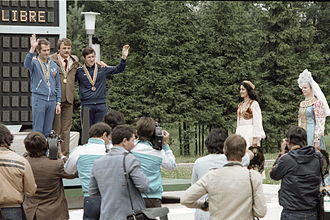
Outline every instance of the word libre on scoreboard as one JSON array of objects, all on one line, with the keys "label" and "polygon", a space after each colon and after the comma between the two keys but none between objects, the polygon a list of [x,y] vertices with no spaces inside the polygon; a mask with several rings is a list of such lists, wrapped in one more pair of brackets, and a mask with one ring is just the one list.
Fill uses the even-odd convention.
[{"label": "word libre on scoreboard", "polygon": [[45,23],[46,21],[46,11],[24,10],[1,10],[0,13],[1,13],[0,17],[0,21],[3,22],[19,22],[38,23]]}]

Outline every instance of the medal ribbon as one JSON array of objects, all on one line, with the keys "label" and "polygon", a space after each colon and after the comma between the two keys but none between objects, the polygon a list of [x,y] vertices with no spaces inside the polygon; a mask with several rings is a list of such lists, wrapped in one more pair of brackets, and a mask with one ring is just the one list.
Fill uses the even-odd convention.
[{"label": "medal ribbon", "polygon": [[50,73],[50,63],[48,60],[46,68],[45,66],[41,60],[40,60],[38,56],[39,65],[40,63],[44,76],[46,82],[49,83]]},{"label": "medal ribbon", "polygon": [[61,55],[57,54],[59,63],[60,65],[61,70],[63,74],[65,80],[67,77],[67,72],[63,66],[62,62],[60,58],[60,56]]},{"label": "medal ribbon", "polygon": [[93,76],[93,80],[88,70],[87,69],[85,64],[84,63],[83,68],[85,73],[89,81],[93,87],[94,87],[94,86],[96,82],[98,72],[97,69],[97,65],[95,64]]}]

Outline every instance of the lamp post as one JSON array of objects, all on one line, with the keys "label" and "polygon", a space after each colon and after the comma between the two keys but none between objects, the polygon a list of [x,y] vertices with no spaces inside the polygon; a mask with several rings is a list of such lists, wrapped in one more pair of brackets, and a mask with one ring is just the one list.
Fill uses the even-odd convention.
[{"label": "lamp post", "polygon": [[[85,17],[85,26],[86,32],[88,36],[89,40],[89,47],[93,47],[92,40],[92,36],[95,32],[95,25],[96,15],[100,15],[100,13],[92,12],[82,12],[81,15],[82,13]],[[88,131],[90,127],[89,120],[89,108],[84,107],[82,110],[83,111],[82,126],[82,137],[81,141],[83,145],[84,144],[87,143],[88,139]],[[96,51],[96,55],[99,56],[99,51]]]},{"label": "lamp post", "polygon": [[81,15],[82,13],[85,17],[85,26],[86,32],[88,36],[89,40],[89,47],[92,47],[92,36],[95,32],[95,23],[96,15],[100,15],[100,13],[92,12],[82,12]]}]

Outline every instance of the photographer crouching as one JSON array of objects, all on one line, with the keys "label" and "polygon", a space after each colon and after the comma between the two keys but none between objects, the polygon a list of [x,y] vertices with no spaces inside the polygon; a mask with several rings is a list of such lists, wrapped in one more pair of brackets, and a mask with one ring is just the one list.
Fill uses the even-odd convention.
[{"label": "photographer crouching", "polygon": [[161,207],[161,198],[163,190],[162,183],[160,168],[171,170],[175,169],[176,165],[175,158],[169,145],[169,133],[157,126],[155,120],[150,117],[141,117],[137,122],[137,131],[138,139],[137,143],[135,147],[132,151],[134,155],[141,163],[141,167],[143,171],[147,177],[149,181],[149,188],[147,192],[142,195],[146,204],[146,208]]},{"label": "photographer crouching", "polygon": [[281,220],[298,220],[302,219],[317,220],[317,209],[319,204],[319,200],[321,177],[322,155],[312,146],[307,146],[307,136],[306,132],[303,128],[296,126],[291,126],[287,133],[287,139],[282,143],[281,152],[276,160],[270,173],[270,177],[275,180],[281,180],[281,187],[279,193],[279,204],[284,207],[281,216]]}]

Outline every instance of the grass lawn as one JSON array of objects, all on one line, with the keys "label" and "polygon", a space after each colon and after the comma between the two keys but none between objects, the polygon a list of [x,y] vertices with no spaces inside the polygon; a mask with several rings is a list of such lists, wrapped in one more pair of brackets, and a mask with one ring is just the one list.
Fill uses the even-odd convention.
[{"label": "grass lawn", "polygon": [[178,167],[174,170],[170,171],[162,169],[161,172],[162,178],[180,179],[191,179],[192,169],[192,167]]},{"label": "grass lawn", "polygon": [[[177,124],[171,124],[173,125],[169,125],[162,127],[165,129],[169,131],[170,133],[170,145],[173,152],[176,158],[176,162],[179,163],[194,163],[196,159],[203,156],[207,154],[207,150],[205,146],[204,153],[204,155],[195,155],[195,153],[194,142],[191,142],[190,152],[190,156],[184,156],[180,155],[180,150],[179,137],[178,133]],[[192,167],[177,167],[176,169],[172,171],[162,170],[161,173],[163,178],[187,179],[191,179],[192,169]],[[269,173],[271,169],[271,168],[266,167],[265,170],[266,179],[264,179],[263,183],[266,184],[278,184],[281,182],[272,180],[269,176]],[[264,156],[265,156],[265,160],[275,160],[278,154],[279,153],[265,153]],[[328,135],[324,137],[326,145],[328,145],[327,148],[328,150],[330,147],[330,136]],[[207,134],[205,134],[205,140]]]},{"label": "grass lawn", "polygon": [[[170,171],[166,170],[162,170],[161,173],[162,177],[164,178],[183,179],[191,179],[192,169],[192,167],[178,167],[174,170]],[[263,183],[266,184],[280,184],[280,181],[277,181],[273,180],[269,177],[269,173],[271,169],[272,168],[265,168],[266,179],[264,179]]]},{"label": "grass lawn", "polygon": [[[192,171],[192,167],[185,166],[183,167],[178,167],[174,170],[170,171],[162,169],[161,172],[162,177],[164,178],[183,179],[191,179]],[[176,162],[179,163],[194,163],[194,161],[199,157],[197,156],[186,157],[182,156],[177,156],[176,158]],[[279,181],[275,181],[270,178],[269,175],[271,168],[265,168],[265,172],[266,178],[263,182],[265,184],[278,184],[281,182]],[[273,160],[277,157],[277,153],[266,153],[265,155],[265,159],[268,160]]]},{"label": "grass lawn", "polygon": [[[179,163],[194,163],[196,159],[203,156],[198,156],[192,155],[194,156],[176,156],[176,162]],[[275,160],[278,154],[279,153],[266,153],[265,155],[264,153],[265,159],[266,160]]]}]

